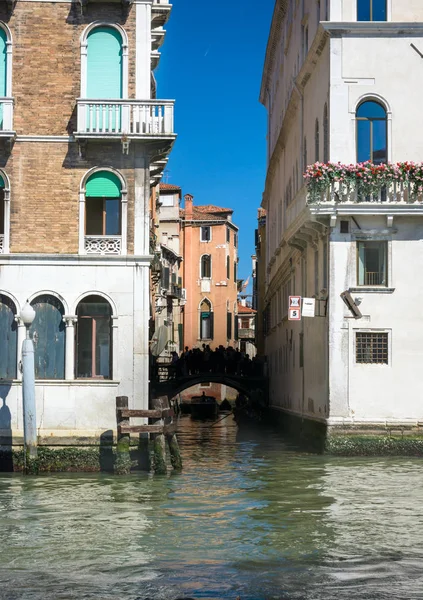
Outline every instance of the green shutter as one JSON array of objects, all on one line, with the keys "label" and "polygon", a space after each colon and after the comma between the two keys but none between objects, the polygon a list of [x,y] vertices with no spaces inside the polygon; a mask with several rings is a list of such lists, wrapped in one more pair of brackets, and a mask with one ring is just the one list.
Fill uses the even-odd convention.
[{"label": "green shutter", "polygon": [[6,187],[5,184],[5,183],[1,175],[0,176],[0,189],[2,189]]},{"label": "green shutter", "polygon": [[123,97],[122,74],[122,39],[120,34],[115,28],[107,27],[98,27],[91,31],[88,36],[87,43],[88,63],[87,68],[87,98],[104,99],[119,99]]},{"label": "green shutter", "polygon": [[7,44],[6,46],[7,39],[6,34],[2,28],[0,28],[0,96],[6,96],[6,83],[7,75],[6,68],[7,70],[6,56],[6,52]]},{"label": "green shutter", "polygon": [[121,194],[121,183],[118,177],[113,173],[106,171],[101,171],[93,174],[88,180],[86,186],[86,197],[97,197],[118,198]]}]

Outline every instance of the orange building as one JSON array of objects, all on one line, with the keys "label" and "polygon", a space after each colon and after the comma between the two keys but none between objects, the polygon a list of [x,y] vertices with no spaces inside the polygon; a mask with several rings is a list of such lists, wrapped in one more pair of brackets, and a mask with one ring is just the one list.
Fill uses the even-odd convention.
[{"label": "orange building", "polygon": [[210,205],[200,206],[193,206],[193,196],[185,194],[185,207],[181,212],[183,271],[183,284],[186,290],[186,303],[184,309],[184,345],[193,348],[208,344],[213,349],[220,345],[235,345],[237,334],[237,300],[238,228],[232,221],[233,210]]}]

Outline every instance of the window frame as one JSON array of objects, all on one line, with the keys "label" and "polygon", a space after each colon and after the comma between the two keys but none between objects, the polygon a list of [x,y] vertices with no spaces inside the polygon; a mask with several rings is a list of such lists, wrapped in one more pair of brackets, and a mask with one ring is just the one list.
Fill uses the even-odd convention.
[{"label": "window frame", "polygon": [[[389,255],[388,240],[356,240],[356,258],[357,262],[356,269],[356,275],[357,287],[364,288],[371,288],[376,287],[382,289],[388,288],[390,276],[389,269]],[[378,245],[384,248],[383,264],[384,264],[382,280],[385,279],[385,283],[360,283],[360,247],[367,244]],[[366,270],[365,266],[363,266],[363,276],[365,282],[366,273],[374,273]],[[380,271],[378,271],[379,275]],[[380,264],[380,257],[379,262]]]},{"label": "window frame", "polygon": [[[92,197],[87,199],[85,206],[85,236],[103,236],[122,237],[122,205],[121,198],[116,198],[97,196],[99,197]],[[102,223],[102,234],[91,233],[87,233],[87,212],[88,206],[91,200],[102,200],[102,211],[101,209],[102,217],[101,219]],[[107,202],[113,200],[117,200],[119,204],[119,224],[118,229],[119,233],[115,233],[111,234],[106,233],[107,221]]]},{"label": "window frame", "polygon": [[[203,254],[200,258],[200,279],[205,280],[203,279],[210,280],[212,277],[212,256],[209,254]],[[208,271],[208,276],[204,273]],[[208,269],[207,267],[208,264]]]},{"label": "window frame", "polygon": [[[354,329],[353,342],[354,345],[353,350],[353,360],[355,366],[366,366],[387,367],[391,366],[392,355],[391,340],[391,330],[383,329]],[[359,344],[358,345],[359,336],[366,336],[384,336],[386,341],[385,346],[381,351],[386,351],[386,360],[372,360],[368,361],[364,360],[358,360]],[[373,352],[372,348],[371,352]]]},{"label": "window frame", "polygon": [[[389,119],[387,107],[377,98],[367,97],[360,101],[357,106],[355,112],[355,117],[356,125],[355,129],[356,139],[356,158],[357,162],[364,162],[359,160],[359,122],[369,122],[369,134],[370,156],[368,160],[372,163],[377,164],[386,164],[389,160],[389,132],[388,121]],[[385,121],[385,147],[386,155],[385,160],[374,163],[374,154],[375,150],[373,146],[374,142],[374,121]],[[385,114],[385,118],[377,117],[362,117],[358,116],[358,112],[366,103],[372,103],[376,104],[382,108]]]},{"label": "window frame", "polygon": [[[75,379],[79,381],[94,380],[110,381],[113,380],[114,368],[113,360],[114,352],[113,344],[114,340],[113,329],[113,308],[110,302],[105,298],[97,294],[91,294],[79,300],[75,311],[77,318],[75,329]],[[96,349],[97,345],[95,336],[97,332],[97,320],[100,319],[108,319],[109,325],[109,346],[108,344],[109,354],[108,360],[109,376],[96,375],[96,360],[97,356]],[[84,377],[79,374],[79,346],[80,324],[80,319],[91,319],[91,349],[92,353],[91,358],[91,376]],[[101,303],[108,304],[110,313],[106,318],[101,315],[92,315],[80,316],[78,313],[79,306],[84,303],[90,298],[96,298],[102,302],[93,302],[93,304]]]},{"label": "window frame", "polygon": [[[381,21],[382,20],[377,20],[373,19],[373,15],[374,9],[373,7],[375,0],[357,0],[356,5],[356,18],[357,22],[387,22],[388,20],[388,0],[383,0],[385,4],[385,19]],[[369,15],[370,15],[368,20],[359,19],[359,4],[365,1],[368,2],[369,6]]]},{"label": "window frame", "polygon": [[[209,225],[201,225],[200,228],[200,242],[210,242],[212,239],[212,227]],[[203,234],[207,229],[209,233],[209,238],[205,240]]]},{"label": "window frame", "polygon": [[[117,170],[111,167],[94,167],[86,172],[83,176],[81,180],[79,192],[79,245],[78,252],[83,255],[86,254],[85,245],[85,235],[86,203],[89,198],[86,197],[86,187],[88,182],[92,175],[99,172],[109,172],[116,176],[120,182],[120,221],[121,255],[127,255],[127,229],[128,217],[127,186],[126,181],[122,174]],[[120,237],[118,236],[110,236],[113,237]]]}]

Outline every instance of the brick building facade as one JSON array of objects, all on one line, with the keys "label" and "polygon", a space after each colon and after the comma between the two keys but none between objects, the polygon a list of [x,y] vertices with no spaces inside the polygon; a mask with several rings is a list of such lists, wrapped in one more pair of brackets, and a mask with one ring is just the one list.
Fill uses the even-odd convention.
[{"label": "brick building facade", "polygon": [[173,129],[173,101],[157,101],[153,71],[160,58],[159,51],[171,6],[165,1],[121,2],[41,2],[20,0],[11,11],[7,2],[0,6],[0,395],[12,413],[12,431],[17,438],[22,430],[19,360],[24,328],[18,315],[27,298],[38,313],[30,330],[35,344],[37,417],[40,436],[52,438],[97,436],[115,427],[114,401],[116,395],[128,395],[132,407],[145,408],[148,404],[148,346],[150,246],[149,202],[152,188],[159,180],[175,137]]}]

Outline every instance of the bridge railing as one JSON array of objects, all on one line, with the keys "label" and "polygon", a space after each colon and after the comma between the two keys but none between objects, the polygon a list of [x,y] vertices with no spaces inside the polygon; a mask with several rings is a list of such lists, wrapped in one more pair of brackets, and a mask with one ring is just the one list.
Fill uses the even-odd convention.
[{"label": "bridge railing", "polygon": [[163,383],[174,379],[204,376],[205,379],[210,376],[222,375],[236,377],[266,377],[266,364],[261,362],[254,363],[250,363],[248,373],[244,372],[241,366],[226,364],[223,370],[213,370],[203,367],[191,372],[185,365],[170,363],[157,363],[152,367],[150,376],[152,381],[156,383]]}]

